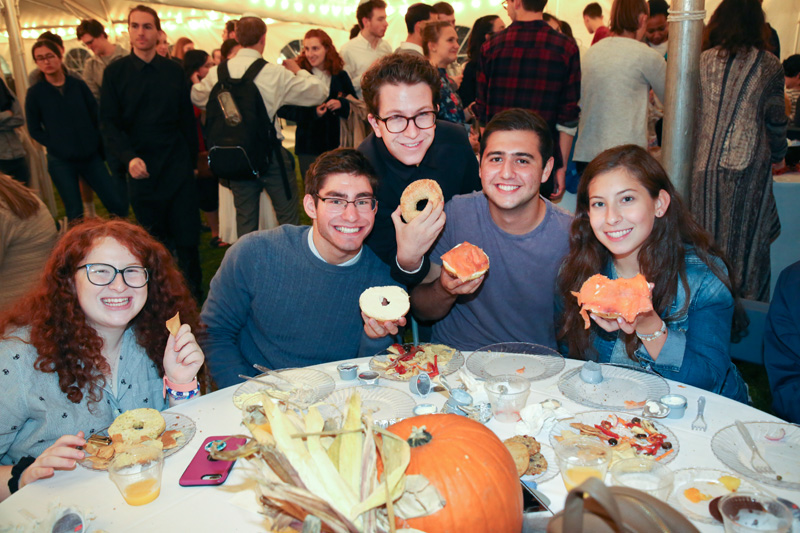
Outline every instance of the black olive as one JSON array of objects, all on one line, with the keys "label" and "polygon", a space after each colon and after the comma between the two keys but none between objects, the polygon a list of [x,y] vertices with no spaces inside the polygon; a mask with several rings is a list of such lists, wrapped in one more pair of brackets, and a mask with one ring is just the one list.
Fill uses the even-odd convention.
[{"label": "black olive", "polygon": [[672,448],[672,444],[670,442],[666,441],[662,443],[661,446],[664,450],[668,450]]},{"label": "black olive", "polygon": [[639,439],[646,439],[647,437],[647,435],[642,433],[643,434],[636,434],[635,437]]},{"label": "black olive", "polygon": [[406,353],[410,351],[414,348],[414,345],[410,343],[406,343],[408,344],[403,344],[402,347],[403,349]]},{"label": "black olive", "polygon": [[615,438],[611,438],[607,441],[610,446],[615,446],[618,444],[618,440]]},{"label": "black olive", "polygon": [[637,417],[633,417],[631,420],[631,423],[634,424],[639,424],[641,423],[641,419]]},{"label": "black olive", "polygon": [[782,480],[782,476],[781,475],[777,475],[777,478],[776,476],[777,481],[781,481]]}]

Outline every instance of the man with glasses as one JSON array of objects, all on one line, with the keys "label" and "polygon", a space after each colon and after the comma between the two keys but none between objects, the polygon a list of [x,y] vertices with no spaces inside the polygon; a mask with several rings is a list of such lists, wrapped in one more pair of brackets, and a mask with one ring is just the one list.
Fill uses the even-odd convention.
[{"label": "man with glasses", "polygon": [[359,312],[359,297],[366,288],[393,284],[388,267],[362,243],[372,229],[377,205],[374,193],[378,180],[368,160],[354,149],[337,149],[323,154],[310,166],[305,182],[304,209],[313,222],[311,226],[283,225],[272,230],[249,233],[231,246],[212,282],[201,316],[208,329],[204,349],[211,374],[219,388],[242,382],[238,375],[255,375],[254,363],[271,368],[302,367],[330,361],[375,354],[392,343],[387,334],[395,335],[405,321],[378,323],[370,318],[365,325]]},{"label": "man with glasses", "polygon": [[108,36],[100,22],[94,19],[85,19],[78,25],[76,33],[77,37],[93,54],[84,64],[83,71],[83,78],[90,89],[95,98],[99,100],[103,76],[106,67],[114,61],[128,55],[128,51],[118,44],[113,44],[108,40]]},{"label": "man with glasses", "polygon": [[420,215],[408,224],[402,220],[399,207],[401,195],[407,186],[418,179],[432,179],[439,183],[446,201],[455,195],[473,192],[481,188],[476,158],[470,146],[466,132],[460,125],[436,121],[436,107],[434,103],[439,101],[440,78],[436,69],[424,58],[410,54],[393,54],[380,59],[364,75],[362,85],[373,133],[357,148],[372,162],[380,178],[378,193],[379,206],[375,221],[375,228],[366,243],[381,259],[392,267],[395,279],[412,286],[424,278],[429,266],[427,253],[444,226],[443,206],[426,206]]}]

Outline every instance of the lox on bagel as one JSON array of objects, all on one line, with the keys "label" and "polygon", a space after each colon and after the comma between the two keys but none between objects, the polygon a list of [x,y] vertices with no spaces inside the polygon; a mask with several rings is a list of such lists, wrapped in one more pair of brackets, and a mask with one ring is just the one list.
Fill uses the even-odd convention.
[{"label": "lox on bagel", "polygon": [[482,249],[465,241],[444,254],[441,257],[443,267],[449,272],[464,282],[476,279],[488,271],[489,267],[489,258]]},{"label": "lox on bagel", "polygon": [[581,308],[580,314],[585,319],[585,327],[589,329],[591,322],[587,313],[591,312],[601,317],[614,320],[620,316],[628,322],[633,322],[638,314],[653,310],[650,287],[644,276],[640,273],[632,278],[623,278],[612,280],[601,274],[595,274],[585,281],[579,292],[571,292],[576,297]]}]

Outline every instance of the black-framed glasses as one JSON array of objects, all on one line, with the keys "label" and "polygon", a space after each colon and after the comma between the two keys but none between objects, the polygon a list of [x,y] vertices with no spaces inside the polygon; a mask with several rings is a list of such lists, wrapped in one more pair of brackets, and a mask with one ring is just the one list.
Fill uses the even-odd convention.
[{"label": "black-framed glasses", "polygon": [[376,119],[383,122],[390,133],[402,133],[407,129],[409,122],[413,121],[416,127],[420,129],[429,129],[435,125],[436,115],[436,111],[426,111],[411,117],[407,117],[400,115],[395,115],[385,118],[377,116]]},{"label": "black-framed glasses", "polygon": [[362,213],[367,213],[373,211],[378,203],[375,197],[360,197],[353,200],[348,200],[338,197],[322,197],[316,194],[314,196],[327,205],[328,210],[334,214],[344,212],[348,204],[353,204],[356,210]]},{"label": "black-framed glasses", "polygon": [[132,288],[139,288],[143,287],[148,283],[149,277],[148,271],[145,267],[139,266],[129,266],[123,269],[118,269],[111,265],[105,264],[97,263],[95,264],[87,264],[79,266],[78,270],[85,268],[89,282],[97,286],[106,286],[111,284],[116,278],[117,274],[122,274],[123,281],[128,286]]},{"label": "black-framed glasses", "polygon": [[53,61],[57,59],[58,57],[57,55],[50,53],[43,56],[35,56],[35,61],[38,62],[42,62]]}]

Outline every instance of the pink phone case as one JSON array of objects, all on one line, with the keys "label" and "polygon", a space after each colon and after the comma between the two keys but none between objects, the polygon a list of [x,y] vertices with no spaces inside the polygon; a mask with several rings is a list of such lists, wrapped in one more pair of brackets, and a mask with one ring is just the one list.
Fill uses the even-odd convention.
[{"label": "pink phone case", "polygon": [[196,486],[219,485],[223,484],[226,480],[230,471],[233,467],[235,461],[214,460],[210,458],[208,450],[208,444],[216,440],[225,441],[225,451],[235,450],[247,441],[243,438],[238,438],[223,436],[212,436],[205,440],[181,477],[178,483],[182,486]]}]

